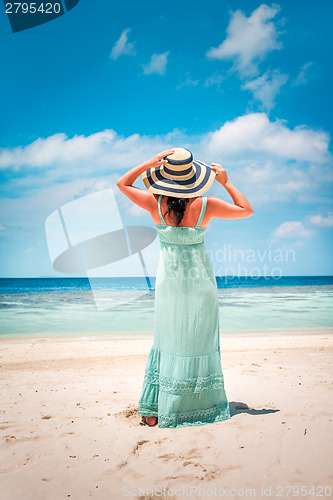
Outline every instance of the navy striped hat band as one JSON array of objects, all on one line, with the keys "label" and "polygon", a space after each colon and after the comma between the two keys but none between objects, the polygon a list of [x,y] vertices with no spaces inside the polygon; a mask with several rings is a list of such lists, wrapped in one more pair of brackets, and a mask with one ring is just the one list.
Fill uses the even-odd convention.
[{"label": "navy striped hat band", "polygon": [[190,197],[196,197],[200,196],[210,188],[215,178],[216,172],[209,166],[202,161],[194,160],[191,152],[184,148],[173,148],[175,152],[166,158],[169,163],[153,168],[149,168],[141,175],[146,188],[152,193],[181,198]]}]

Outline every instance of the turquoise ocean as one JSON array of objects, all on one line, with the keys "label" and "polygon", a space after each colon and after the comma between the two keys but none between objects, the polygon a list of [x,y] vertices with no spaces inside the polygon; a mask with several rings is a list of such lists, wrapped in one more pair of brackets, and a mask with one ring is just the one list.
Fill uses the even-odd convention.
[{"label": "turquoise ocean", "polygon": [[[146,335],[154,331],[154,278],[147,279],[141,278],[68,278],[0,278],[0,338],[85,337],[122,336]],[[311,276],[291,277],[278,278],[266,277],[216,277],[219,298],[221,335],[254,334],[263,335],[288,331],[289,335],[329,331],[333,328],[333,276]]]}]

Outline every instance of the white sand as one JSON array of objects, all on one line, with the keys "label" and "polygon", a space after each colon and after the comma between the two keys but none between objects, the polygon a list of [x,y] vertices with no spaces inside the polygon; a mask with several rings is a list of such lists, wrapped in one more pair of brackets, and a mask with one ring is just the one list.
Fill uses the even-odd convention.
[{"label": "white sand", "polygon": [[332,370],[333,332],[328,331],[317,335],[280,336],[241,336],[221,338],[222,367],[232,418],[224,422],[173,429],[150,428],[139,424],[140,418],[136,413],[142,385],[146,360],[152,343],[152,336],[122,339],[66,339],[4,340],[0,341],[1,389],[1,405],[0,500],[66,500],[141,498],[223,498],[265,498],[327,498],[333,495]]}]

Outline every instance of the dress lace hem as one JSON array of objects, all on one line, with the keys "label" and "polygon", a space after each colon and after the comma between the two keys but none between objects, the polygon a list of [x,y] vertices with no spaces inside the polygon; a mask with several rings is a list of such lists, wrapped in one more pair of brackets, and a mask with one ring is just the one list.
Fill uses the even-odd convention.
[{"label": "dress lace hem", "polygon": [[[221,367],[219,350],[207,355],[182,357],[169,354],[152,347],[147,361],[142,392],[138,407],[138,415],[158,417],[158,426],[172,428],[193,425],[201,425],[229,419],[230,415],[229,408],[224,388],[224,379]],[[180,374],[188,375],[180,378]]]},{"label": "dress lace hem", "polygon": [[231,418],[229,406],[221,405],[216,406],[206,409],[202,409],[198,411],[193,411],[178,413],[169,413],[166,415],[158,413],[158,409],[156,404],[150,404],[141,400],[140,401],[138,411],[138,415],[149,415],[158,417],[158,427],[165,428],[175,428],[193,425],[203,425],[227,420]]},{"label": "dress lace hem", "polygon": [[145,383],[155,385],[159,385],[159,389],[164,392],[175,394],[190,392],[198,393],[199,392],[208,391],[214,389],[224,388],[224,378],[222,373],[213,373],[205,377],[193,377],[185,379],[179,379],[160,375],[158,370],[146,370],[144,380]]}]

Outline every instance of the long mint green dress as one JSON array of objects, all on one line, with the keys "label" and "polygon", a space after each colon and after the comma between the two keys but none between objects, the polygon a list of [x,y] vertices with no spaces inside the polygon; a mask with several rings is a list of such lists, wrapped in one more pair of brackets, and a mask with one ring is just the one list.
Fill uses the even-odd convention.
[{"label": "long mint green dress", "polygon": [[195,227],[180,227],[167,225],[162,216],[159,195],[158,204],[159,213],[162,224],[156,226],[160,242],[160,254],[156,278],[155,295],[154,339],[146,365],[141,397],[139,401],[138,414],[148,416],[158,416],[158,427],[173,428],[194,425],[201,425],[230,419],[229,407],[224,386],[220,350],[218,293],[214,272],[204,245],[205,227],[199,227],[203,219],[208,197],[202,197],[202,208]]}]

